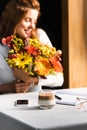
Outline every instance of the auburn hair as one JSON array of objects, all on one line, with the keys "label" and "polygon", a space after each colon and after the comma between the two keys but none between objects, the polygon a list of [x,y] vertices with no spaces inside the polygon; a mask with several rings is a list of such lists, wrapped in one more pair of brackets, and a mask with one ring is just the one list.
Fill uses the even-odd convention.
[{"label": "auburn hair", "polygon": [[6,37],[12,35],[14,32],[15,26],[19,23],[24,16],[28,10],[29,8],[38,10],[39,14],[38,17],[40,14],[40,4],[38,0],[11,0],[6,6],[3,12],[2,13],[1,17],[0,18],[0,40],[4,37]]}]

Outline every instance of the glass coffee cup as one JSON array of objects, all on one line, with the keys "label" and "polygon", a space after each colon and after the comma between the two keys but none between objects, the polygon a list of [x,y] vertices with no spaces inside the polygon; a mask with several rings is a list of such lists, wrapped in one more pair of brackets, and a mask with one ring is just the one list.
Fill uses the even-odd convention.
[{"label": "glass coffee cup", "polygon": [[48,109],[53,107],[55,104],[55,95],[54,94],[51,90],[45,89],[43,91],[42,89],[39,93],[38,98],[38,103],[40,107],[40,108],[44,109]]}]

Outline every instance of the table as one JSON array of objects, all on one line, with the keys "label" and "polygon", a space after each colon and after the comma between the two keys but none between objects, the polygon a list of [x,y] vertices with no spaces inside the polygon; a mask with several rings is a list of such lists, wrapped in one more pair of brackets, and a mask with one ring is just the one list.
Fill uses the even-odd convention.
[{"label": "table", "polygon": [[[79,111],[76,107],[76,106],[63,105],[57,104],[51,109],[49,109],[43,110],[39,108],[38,103],[38,92],[30,92],[30,93],[12,94],[10,94],[0,95],[0,130],[86,130],[87,128],[87,112]],[[29,99],[29,107],[24,108],[16,107],[14,105],[15,100],[17,100],[18,99]],[[73,89],[75,91],[82,91],[86,93],[87,92],[87,88],[76,88],[78,89]],[[64,90],[63,91],[67,91],[67,89],[62,89]],[[72,89],[71,89],[68,91],[72,91]],[[58,90],[58,91],[62,91],[62,90]]]}]

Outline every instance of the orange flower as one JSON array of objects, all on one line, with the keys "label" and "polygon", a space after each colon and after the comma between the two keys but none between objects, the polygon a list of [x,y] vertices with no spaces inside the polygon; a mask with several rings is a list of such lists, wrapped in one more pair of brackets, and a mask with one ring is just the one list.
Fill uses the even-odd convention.
[{"label": "orange flower", "polygon": [[49,74],[50,72],[51,66],[48,59],[44,58],[39,59],[41,58],[37,58],[35,61],[35,65],[34,70],[37,74],[41,76],[45,76]]},{"label": "orange flower", "polygon": [[50,61],[54,69],[54,71],[58,72],[62,72],[63,70],[63,68],[60,62],[57,57],[52,57],[51,56]]}]

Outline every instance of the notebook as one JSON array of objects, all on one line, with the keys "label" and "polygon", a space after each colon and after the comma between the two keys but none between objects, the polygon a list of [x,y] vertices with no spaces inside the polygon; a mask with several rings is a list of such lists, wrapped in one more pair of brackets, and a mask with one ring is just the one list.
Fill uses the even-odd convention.
[{"label": "notebook", "polygon": [[[77,89],[64,89],[56,91],[55,95],[56,97],[56,103],[59,104],[64,104],[62,105],[66,104],[64,105],[70,105],[74,106],[77,105],[77,98],[85,99],[86,101],[87,97],[87,88],[79,88]],[[58,95],[59,98],[57,98]]]}]

